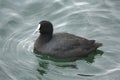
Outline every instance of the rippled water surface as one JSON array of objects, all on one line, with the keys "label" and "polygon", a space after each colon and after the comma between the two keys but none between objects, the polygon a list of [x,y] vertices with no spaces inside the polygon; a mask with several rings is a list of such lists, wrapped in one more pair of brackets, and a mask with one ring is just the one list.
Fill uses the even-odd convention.
[{"label": "rippled water surface", "polygon": [[[0,80],[119,80],[120,78],[120,0],[0,0]],[[39,34],[40,33],[36,33],[37,25],[41,20],[47,20],[51,21],[54,25],[55,33],[58,32],[67,32],[81,36],[91,39],[94,39],[98,41],[103,43],[103,47],[102,47],[98,49],[102,51],[105,53],[94,55],[92,59],[92,57],[87,57],[89,58],[88,60],[84,59],[80,59],[75,61],[69,62],[59,62],[55,60],[46,59],[39,57],[36,56],[33,51],[33,45],[35,40]]]}]

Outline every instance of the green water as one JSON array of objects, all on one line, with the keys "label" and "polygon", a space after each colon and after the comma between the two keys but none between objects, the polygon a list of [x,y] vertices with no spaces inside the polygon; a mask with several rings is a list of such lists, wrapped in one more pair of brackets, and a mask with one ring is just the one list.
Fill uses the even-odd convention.
[{"label": "green water", "polygon": [[[120,22],[120,0],[0,0],[0,80],[119,80],[120,78]],[[47,20],[51,21],[54,25],[54,32],[67,32],[80,36],[90,39],[94,39],[98,41],[99,42],[103,43],[103,47],[99,48],[100,52],[98,51],[96,55],[92,54],[87,57],[88,58],[83,58],[73,61],[67,61],[69,62],[63,61],[65,60],[60,61],[57,59],[46,56],[40,55],[42,56],[36,56],[33,51],[33,45],[35,40],[39,34],[39,33],[36,32],[37,26],[40,20]]]}]

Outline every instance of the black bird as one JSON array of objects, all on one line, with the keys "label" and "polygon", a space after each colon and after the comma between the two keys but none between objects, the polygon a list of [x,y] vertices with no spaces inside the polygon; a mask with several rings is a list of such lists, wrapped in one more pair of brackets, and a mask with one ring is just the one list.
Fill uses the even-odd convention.
[{"label": "black bird", "polygon": [[38,51],[40,55],[41,54],[46,54],[52,56],[54,56],[62,58],[71,58],[80,57],[84,57],[88,55],[92,52],[95,52],[96,51],[98,47],[102,46],[102,43],[98,43],[94,41],[96,40],[89,40],[82,37],[77,36],[69,33],[59,33],[53,34],[53,26],[51,22],[47,21],[42,21],[38,24],[40,24],[40,26],[39,30],[40,34],[36,41],[34,45],[34,49]]}]

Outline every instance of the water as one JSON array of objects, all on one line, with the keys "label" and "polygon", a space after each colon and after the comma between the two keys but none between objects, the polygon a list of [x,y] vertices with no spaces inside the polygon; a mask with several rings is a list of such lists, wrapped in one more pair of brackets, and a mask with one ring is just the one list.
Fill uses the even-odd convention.
[{"label": "water", "polygon": [[[0,80],[119,80],[120,78],[120,34],[120,0],[33,0],[0,0]],[[33,45],[35,40],[39,34],[40,33],[36,33],[37,25],[41,20],[47,20],[51,21],[54,25],[55,32],[67,32],[88,38],[97,40],[99,42],[103,43],[103,47],[99,48],[100,50],[104,52],[101,56],[100,54],[95,55],[91,62],[90,62],[84,59],[74,61],[70,62],[61,62],[53,61],[48,59],[38,58],[33,52]]]}]

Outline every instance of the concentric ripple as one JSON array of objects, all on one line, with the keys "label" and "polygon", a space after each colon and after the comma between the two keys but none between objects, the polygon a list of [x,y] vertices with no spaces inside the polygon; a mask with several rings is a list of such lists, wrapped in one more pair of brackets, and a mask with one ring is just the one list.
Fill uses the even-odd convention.
[{"label": "concentric ripple", "polygon": [[[36,59],[33,53],[33,42],[34,42],[33,38],[35,37],[33,31],[31,30],[25,30],[27,31],[21,30],[17,30],[17,31],[13,33],[6,39],[5,44],[2,49],[1,60],[2,61],[4,61],[4,65],[2,65],[2,68],[9,77],[13,80],[21,79],[22,78],[26,78],[27,75],[27,78],[32,78],[29,80],[37,79],[36,75],[35,72],[36,74],[36,69],[37,63]],[[18,74],[21,74],[21,75],[18,76]],[[25,76],[23,75],[22,74],[25,74]],[[35,76],[32,75],[35,74]],[[22,35],[21,33],[22,31]]]}]

